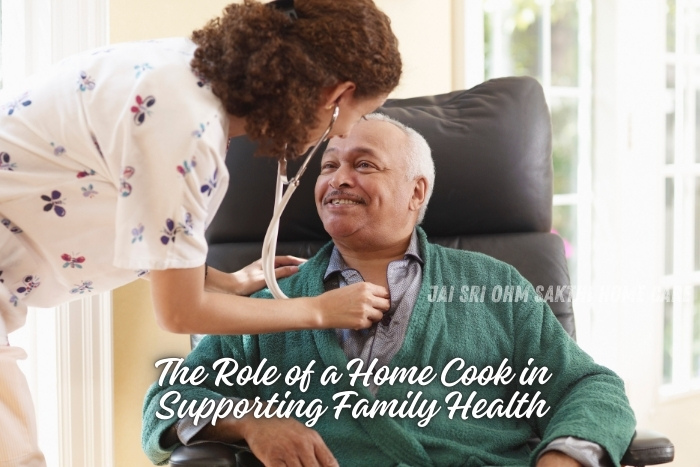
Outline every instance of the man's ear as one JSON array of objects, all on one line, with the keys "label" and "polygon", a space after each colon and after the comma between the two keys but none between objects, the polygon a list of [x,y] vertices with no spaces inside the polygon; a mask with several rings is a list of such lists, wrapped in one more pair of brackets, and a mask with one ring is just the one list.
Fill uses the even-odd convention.
[{"label": "man's ear", "polygon": [[345,81],[324,89],[322,102],[325,109],[331,109],[334,104],[346,102],[354,97],[354,92],[356,88],[356,84],[350,81]]},{"label": "man's ear", "polygon": [[422,207],[426,200],[426,196],[428,188],[428,180],[424,177],[420,177],[414,180],[415,184],[413,193],[409,205],[409,209],[414,211],[418,211]]}]

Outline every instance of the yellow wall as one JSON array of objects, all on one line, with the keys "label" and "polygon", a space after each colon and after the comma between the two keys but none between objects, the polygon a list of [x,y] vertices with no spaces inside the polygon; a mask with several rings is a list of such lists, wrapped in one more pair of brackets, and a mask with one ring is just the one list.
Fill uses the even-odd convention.
[{"label": "yellow wall", "polygon": [[193,30],[201,27],[210,19],[219,15],[224,7],[233,1],[219,0],[113,0],[110,4],[110,39],[111,43],[177,36],[188,36]]},{"label": "yellow wall", "polygon": [[[115,467],[139,467],[152,465],[143,453],[140,446],[141,418],[141,408],[146,390],[157,378],[159,373],[153,366],[159,358],[185,356],[189,349],[188,336],[170,334],[158,328],[152,311],[149,284],[142,280],[116,290],[113,295],[114,313],[113,319],[114,335],[114,413]],[[176,36],[188,36],[191,31],[200,27],[213,17],[218,16],[225,5],[232,2],[223,0],[119,0],[110,2],[110,39],[111,43]]]},{"label": "yellow wall", "polygon": [[700,433],[700,395],[697,392],[677,397],[660,402],[652,411],[649,424],[643,427],[662,433],[670,439],[675,447],[675,457],[674,462],[665,465],[681,467],[700,465],[698,458],[700,451],[698,444],[698,433]]},{"label": "yellow wall", "polygon": [[400,84],[390,97],[400,98],[445,93],[452,90],[452,13],[451,2],[446,0],[375,0],[375,3],[392,19],[392,28],[398,38],[403,62],[403,73]]},{"label": "yellow wall", "polygon": [[115,467],[131,466],[135,467],[152,465],[140,449],[141,415],[141,408],[146,390],[160,376],[153,363],[164,357],[184,357],[189,349],[188,336],[166,333],[156,325],[151,303],[149,282],[141,280],[116,290],[113,294],[114,312],[113,319],[114,357],[114,429]]},{"label": "yellow wall", "polygon": [[[114,310],[114,350],[115,466],[120,467],[138,467],[151,465],[140,448],[141,410],[144,395],[149,385],[157,379],[158,373],[152,365],[160,358],[184,356],[190,347],[187,336],[172,335],[157,328],[150,304],[150,293],[147,281],[138,281],[115,291],[113,296]],[[429,0],[376,0],[377,5],[389,15],[399,41],[404,64],[404,77],[393,97],[406,97],[447,92],[451,90],[451,35],[450,2]],[[113,0],[110,6],[110,39],[111,43],[175,36],[185,36],[219,14],[228,1],[221,0]]]}]

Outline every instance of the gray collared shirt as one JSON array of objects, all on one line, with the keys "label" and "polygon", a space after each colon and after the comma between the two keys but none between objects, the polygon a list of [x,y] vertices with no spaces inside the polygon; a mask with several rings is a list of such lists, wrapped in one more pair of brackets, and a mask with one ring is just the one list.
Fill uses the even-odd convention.
[{"label": "gray collared shirt", "polygon": [[[422,280],[422,269],[423,261],[420,255],[417,234],[414,229],[408,248],[402,259],[390,262],[387,268],[387,279],[390,297],[390,308],[385,314],[381,322],[375,324],[366,330],[337,329],[336,334],[343,350],[349,360],[359,358],[368,363],[377,358],[376,368],[387,366],[403,344],[411,314],[419,293]],[[360,273],[356,270],[348,267],[338,249],[334,247],[324,278],[324,289],[329,290],[364,281]],[[378,389],[372,381],[369,389],[375,396]]]}]

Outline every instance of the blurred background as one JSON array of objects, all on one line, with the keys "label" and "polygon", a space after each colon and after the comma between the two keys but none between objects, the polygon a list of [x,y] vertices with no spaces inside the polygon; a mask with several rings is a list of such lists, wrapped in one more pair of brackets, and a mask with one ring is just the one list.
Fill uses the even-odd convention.
[{"label": "blurred background", "polygon": [[[490,78],[513,75],[533,75],[544,87],[552,117],[554,174],[554,230],[564,238],[574,287],[578,342],[598,361],[622,375],[640,425],[666,433],[676,445],[676,466],[699,466],[700,450],[696,436],[700,429],[700,0],[374,0],[391,17],[406,69],[399,87],[391,97],[430,95],[468,88]],[[140,448],[140,413],[144,392],[159,374],[152,364],[160,358],[186,355],[189,347],[188,337],[168,334],[156,328],[146,281],[140,281],[109,294],[66,304],[54,310],[33,310],[27,328],[10,336],[32,356],[25,364],[39,412],[41,442],[51,466],[150,466]],[[186,35],[220,13],[226,0],[0,0],[0,81],[5,88],[20,85],[25,77],[73,53],[111,43]]]}]

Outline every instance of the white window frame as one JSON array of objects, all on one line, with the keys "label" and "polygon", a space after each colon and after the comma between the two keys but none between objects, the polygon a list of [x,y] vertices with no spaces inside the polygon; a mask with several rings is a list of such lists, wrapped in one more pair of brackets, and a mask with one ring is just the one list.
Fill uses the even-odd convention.
[{"label": "white window frame", "polygon": [[[30,357],[22,365],[29,381],[38,418],[39,442],[49,465],[66,467],[96,465],[109,467],[113,465],[113,444],[112,317],[111,292],[75,301],[50,309],[30,309],[26,326],[9,337],[13,343],[25,347]],[[1,0],[2,18],[3,87],[20,88],[25,77],[42,70],[70,54],[107,44],[109,40],[109,0]]]},{"label": "white window frame", "polygon": [[[551,22],[549,14],[552,0],[541,0],[539,3],[543,13],[541,58],[543,65],[543,74],[541,81],[547,100],[562,97],[573,97],[578,99],[578,126],[579,130],[577,172],[577,192],[568,194],[555,194],[553,198],[553,207],[570,206],[576,208],[577,238],[577,287],[586,289],[591,287],[591,268],[592,204],[591,179],[592,87],[591,74],[585,71],[591,68],[591,48],[592,40],[590,28],[579,27],[579,67],[578,87],[552,86],[551,73]],[[454,69],[453,83],[455,88],[470,88],[484,81],[485,77],[484,46],[484,0],[453,0],[453,8],[455,20]],[[578,341],[584,348],[591,342],[591,311],[590,304],[584,301],[574,300]],[[592,7],[590,0],[578,0],[580,24],[591,24]]]},{"label": "white window frame", "polygon": [[673,335],[671,381],[662,386],[662,396],[669,397],[700,391],[700,377],[693,377],[691,373],[691,354],[694,304],[693,299],[693,289],[700,288],[700,271],[695,271],[694,258],[695,236],[700,234],[694,229],[695,213],[695,189],[700,180],[700,162],[695,161],[700,148],[696,147],[697,126],[696,92],[700,91],[700,83],[695,82],[700,74],[700,52],[692,45],[700,34],[694,23],[700,12],[698,2],[686,0],[676,0],[675,33],[675,51],[666,53],[664,66],[675,65],[675,82],[673,100],[673,108],[675,115],[674,150],[674,161],[670,164],[665,164],[662,173],[664,183],[669,178],[674,180],[672,272],[664,275],[664,287],[673,291],[673,296],[681,299],[674,300],[672,308]]},{"label": "white window frame", "polygon": [[637,292],[627,299],[612,303],[598,303],[593,315],[596,340],[594,356],[621,375],[640,427],[648,424],[660,402],[663,347],[663,295],[658,293],[662,287],[664,235],[664,188],[660,176],[664,160],[665,123],[664,100],[665,89],[664,56],[665,29],[664,0],[594,0],[594,136],[592,184],[593,200],[593,286],[600,290],[615,285]]},{"label": "white window frame", "polygon": [[[663,300],[637,296],[615,303],[607,303],[600,295],[616,289],[627,292],[640,289],[651,294],[662,287],[663,255],[663,187],[659,175],[663,170],[664,112],[664,74],[661,66],[664,58],[664,0],[587,0],[579,3],[579,15],[590,15],[592,27],[590,35],[580,27],[581,60],[588,54],[593,60],[589,63],[580,63],[580,86],[594,92],[579,96],[583,107],[579,119],[582,134],[593,135],[592,139],[580,138],[577,194],[572,196],[555,196],[553,205],[577,205],[579,252],[578,286],[589,289],[592,296],[574,300],[579,344],[599,362],[615,370],[624,380],[631,403],[641,424],[649,420],[660,396],[663,340]],[[464,39],[454,45],[467,44],[455,52],[457,65],[464,68],[454,73],[456,86],[477,84],[484,76],[475,67],[483,68],[483,49],[475,45],[483,41],[483,26],[477,27],[472,23],[483,18],[483,0],[454,0]],[[547,98],[555,96],[545,75],[543,84]],[[552,0],[542,0],[539,4],[550,5]],[[585,108],[585,101],[591,101],[590,110]]]}]

